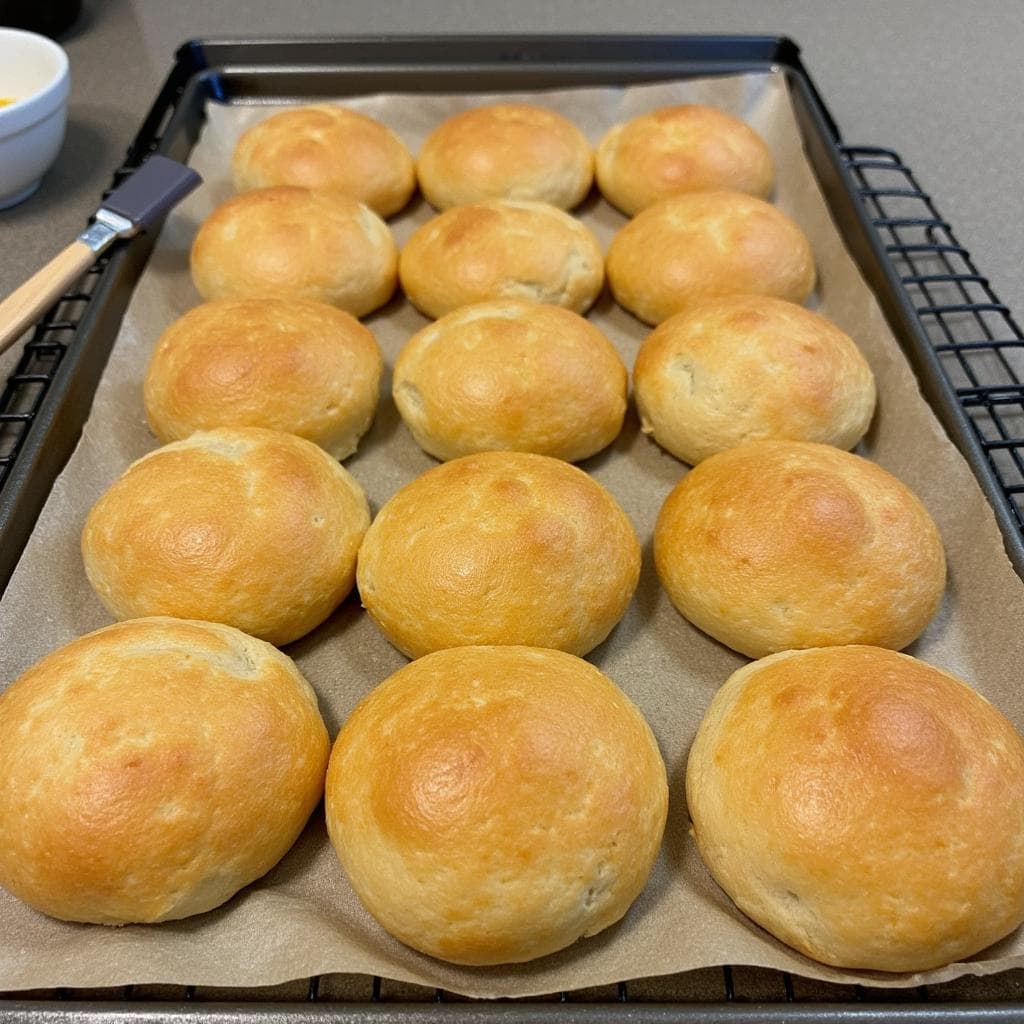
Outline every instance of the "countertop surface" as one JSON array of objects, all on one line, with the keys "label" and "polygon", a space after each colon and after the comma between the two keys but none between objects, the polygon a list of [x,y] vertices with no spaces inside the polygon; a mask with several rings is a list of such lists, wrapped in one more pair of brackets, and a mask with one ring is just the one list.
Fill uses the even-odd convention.
[{"label": "countertop surface", "polygon": [[629,4],[575,0],[521,0],[507,5],[481,0],[305,1],[295,5],[265,0],[194,0],[84,0],[81,18],[60,40],[70,56],[72,80],[67,137],[56,162],[34,197],[0,215],[0,295],[8,293],[84,227],[170,67],[176,47],[186,39],[273,36],[498,33],[743,33],[788,35],[799,43],[804,61],[848,142],[892,147],[904,157],[1005,303],[1018,312],[1024,308],[1024,216],[1020,168],[1024,160],[1024,134],[1019,109],[1024,90],[1024,9],[1017,0],[861,0],[844,4],[805,0],[690,0],[631,0]]}]

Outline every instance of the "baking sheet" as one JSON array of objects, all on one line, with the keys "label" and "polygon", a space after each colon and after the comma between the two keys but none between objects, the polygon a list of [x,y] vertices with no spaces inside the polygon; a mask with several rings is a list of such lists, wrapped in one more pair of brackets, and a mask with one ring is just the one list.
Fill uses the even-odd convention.
[{"label": "baking sheet", "polygon": [[[816,964],[789,950],[745,919],[710,879],[689,835],[683,787],[686,754],[704,709],[719,685],[746,660],[706,637],[680,618],[658,586],[650,550],[657,509],[686,468],[642,435],[633,410],[613,447],[583,464],[622,503],[642,539],[644,563],[640,586],[625,618],[609,639],[588,657],[630,694],[652,724],[668,767],[671,790],[669,821],[662,853],[644,893],[621,923],[568,949],[530,964],[497,968],[458,968],[418,954],[387,936],[357,902],[330,848],[319,809],[295,847],[272,872],[214,912],[180,922],[113,929],[52,921],[0,890],[0,989],[164,983],[250,987],[335,971],[374,974],[476,996],[521,996],[561,991],[721,964],[757,964],[836,982],[905,986],[1024,965],[1024,936],[1015,934],[966,963],[909,976],[840,971]],[[860,343],[879,381],[879,412],[860,451],[896,474],[917,492],[940,524],[951,569],[946,597],[936,620],[908,652],[964,677],[1024,728],[1024,698],[1017,686],[1018,667],[1024,663],[1024,586],[1006,560],[996,523],[968,467],[941,432],[872,296],[845,251],[807,163],[782,74],[761,74],[643,86],[472,96],[372,96],[345,102],[391,125],[414,151],[443,117],[479,102],[527,96],[572,118],[595,144],[610,124],[671,102],[706,102],[740,114],[766,138],[778,163],[777,204],[797,220],[813,241],[820,277],[813,304]],[[159,331],[199,301],[188,276],[188,249],[198,223],[231,192],[228,168],[234,139],[269,108],[209,106],[209,122],[190,160],[207,183],[171,215],[129,308],[77,451],[57,483],[0,606],[0,678],[7,682],[54,647],[111,621],[85,581],[77,543],[87,510],[131,461],[157,446],[145,426],[140,385]],[[361,696],[406,662],[376,630],[353,596],[317,631],[287,648],[316,690],[332,737]],[[391,404],[386,376],[375,426],[346,465],[366,488],[374,512],[400,487],[437,463],[417,448]],[[389,367],[407,338],[427,322],[400,296],[366,321],[380,341]],[[648,329],[614,304],[606,292],[589,316],[615,343],[629,368]],[[606,246],[626,219],[593,196],[576,212]],[[390,223],[400,245],[433,212],[419,198]]]}]

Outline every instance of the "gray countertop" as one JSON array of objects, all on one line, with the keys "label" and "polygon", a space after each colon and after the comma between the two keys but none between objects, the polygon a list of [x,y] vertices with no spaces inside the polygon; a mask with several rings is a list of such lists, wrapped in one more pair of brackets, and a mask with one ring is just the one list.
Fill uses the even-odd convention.
[{"label": "gray countertop", "polygon": [[1024,90],[1024,9],[1018,0],[870,0],[840,3],[817,0],[692,0],[686,4],[669,0],[523,0],[502,4],[481,0],[298,0],[218,0],[84,0],[81,19],[61,40],[69,54],[73,79],[66,142],[37,195],[0,215],[0,295],[6,294],[82,229],[171,65],[175,48],[188,38],[436,33],[753,33],[789,35],[800,44],[805,62],[848,142],[886,146],[899,150],[1005,302],[1018,311],[1024,309],[1024,207],[1019,169],[1024,161],[1024,135],[1019,110]]}]

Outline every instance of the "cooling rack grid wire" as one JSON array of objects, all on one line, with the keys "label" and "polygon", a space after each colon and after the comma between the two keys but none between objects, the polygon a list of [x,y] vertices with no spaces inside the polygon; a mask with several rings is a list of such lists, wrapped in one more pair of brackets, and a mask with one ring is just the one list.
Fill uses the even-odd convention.
[{"label": "cooling rack grid wire", "polygon": [[846,146],[842,150],[874,227],[931,344],[944,375],[966,415],[1011,512],[1017,529],[1024,534],[1024,335],[1007,307],[1001,303],[929,196],[895,152],[874,147]]}]

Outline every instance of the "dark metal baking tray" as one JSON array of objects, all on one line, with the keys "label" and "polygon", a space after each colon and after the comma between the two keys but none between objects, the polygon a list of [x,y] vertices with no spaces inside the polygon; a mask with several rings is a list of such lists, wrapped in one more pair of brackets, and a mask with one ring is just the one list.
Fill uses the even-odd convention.
[{"label": "dark metal baking tray", "polygon": [[[808,154],[844,239],[872,287],[941,421],[970,463],[995,511],[1013,565],[1024,576],[1024,336],[909,170],[892,150],[846,146],[789,39],[758,36],[379,38],[191,42],[179,49],[172,69],[111,186],[154,151],[185,160],[202,130],[206,102],[258,103],[389,91],[470,92],[617,84],[777,69],[787,76]],[[274,989],[235,991],[132,986],[120,990],[16,993],[0,1000],[0,1019],[22,1022],[253,1021],[274,1017],[313,1021],[405,1020],[431,1022],[452,1018],[479,1022],[572,1021],[939,1021],[1024,1021],[1022,971],[901,992],[813,983],[774,971],[729,967],[579,993],[560,993],[541,1001],[469,1001],[377,978],[317,977]],[[75,445],[127,303],[153,245],[152,235],[123,246],[101,261],[38,324],[0,399],[0,588],[5,586],[54,479]]]}]

